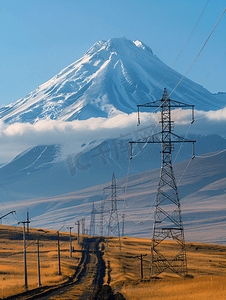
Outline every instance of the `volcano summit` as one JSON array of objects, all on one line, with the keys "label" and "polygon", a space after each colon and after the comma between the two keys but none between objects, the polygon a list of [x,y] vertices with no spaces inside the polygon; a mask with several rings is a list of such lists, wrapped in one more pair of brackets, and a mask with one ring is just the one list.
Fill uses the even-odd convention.
[{"label": "volcano summit", "polygon": [[[132,41],[125,38],[115,38],[107,41],[100,41],[94,44],[84,56],[64,69],[59,73],[25,97],[11,104],[0,109],[0,115],[1,119],[8,123],[23,122],[28,122],[33,123],[39,120],[44,120],[53,119],[57,120],[70,121],[78,119],[85,120],[91,117],[103,117],[108,118],[121,113],[131,113],[135,111],[138,103],[153,101],[160,99],[165,86],[170,94],[182,77],[182,75],[171,69],[166,65],[154,54],[150,48],[140,41]],[[196,109],[209,110],[215,110],[221,107],[223,102],[220,97],[217,98],[212,94],[201,86],[186,78],[184,79],[172,95],[173,99],[196,105]]]}]

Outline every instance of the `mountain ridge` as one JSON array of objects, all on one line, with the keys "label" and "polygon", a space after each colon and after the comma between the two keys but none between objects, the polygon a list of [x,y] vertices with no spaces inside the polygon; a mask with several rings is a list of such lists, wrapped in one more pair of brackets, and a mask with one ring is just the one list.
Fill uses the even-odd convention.
[{"label": "mountain ridge", "polygon": [[[136,223],[128,221],[128,234],[146,236],[150,233],[151,219],[143,228],[139,224],[140,219],[147,213],[146,208],[150,207],[150,197],[155,196],[161,162],[160,148],[140,147],[140,143],[133,150],[134,158],[130,161],[129,141],[153,134],[154,123],[158,124],[158,114],[152,125],[148,123],[154,114],[148,115],[145,125],[143,115],[141,127],[132,128],[133,119],[128,122],[125,117],[134,117],[138,104],[161,99],[164,87],[171,92],[183,76],[171,69],[158,58],[148,46],[139,41],[133,42],[124,38],[98,42],[89,49],[84,56],[64,69],[52,78],[25,97],[7,106],[0,109],[0,116],[3,121],[2,132],[9,131],[5,136],[8,151],[8,136],[18,144],[24,137],[22,132],[28,132],[26,136],[29,140],[34,139],[32,146],[0,168],[0,195],[4,210],[17,208],[20,219],[24,219],[24,213],[27,207],[31,208],[32,224],[56,228],[64,221],[73,222],[74,218],[89,216],[92,201],[99,203],[102,196],[96,186],[102,184],[115,173],[119,183],[130,175],[136,178],[129,197],[135,208],[129,213],[135,215]],[[180,184],[179,189],[183,199],[188,199],[185,214],[185,224],[196,230],[195,224],[201,223],[205,232],[205,225],[210,223],[209,217],[223,225],[223,211],[221,207],[225,193],[223,186],[226,176],[223,165],[226,160],[225,153],[218,155],[218,160],[210,158],[207,168],[199,162],[199,167],[192,161],[192,170],[188,169],[184,160],[191,157],[191,148],[183,144],[183,154],[180,153],[180,146],[175,145],[175,152],[181,175],[186,171],[185,178]],[[202,87],[189,79],[185,78],[172,95],[172,99],[196,105],[196,109],[205,110],[210,114],[220,108],[226,101],[225,93],[212,94]],[[197,155],[226,149],[226,141],[222,136],[195,136]],[[212,205],[206,205],[212,196],[219,200],[218,208],[214,210]],[[198,134],[197,126],[203,123],[203,115],[201,114],[193,133]],[[151,181],[151,188],[141,184],[141,175],[146,183]],[[196,204],[194,199],[201,200],[198,212],[194,208]],[[100,127],[102,119],[110,121],[108,125],[104,124]],[[136,190],[139,180],[141,193]],[[218,239],[221,243],[223,239],[218,233]],[[114,116],[119,117],[123,120],[119,122]],[[137,194],[139,201],[132,199]],[[176,112],[184,117],[183,111]],[[89,120],[85,122],[81,121],[69,122],[76,120]],[[45,120],[55,120],[51,122],[41,122]],[[51,131],[48,136],[48,129],[52,126]],[[164,80],[155,88],[164,76]],[[197,215],[197,220],[193,218],[193,214]],[[126,122],[125,130],[122,121]],[[210,227],[214,230],[213,221]],[[202,124],[207,125],[208,119]],[[142,210],[138,209],[141,202]],[[55,135],[61,138],[55,140]],[[214,119],[207,129],[214,123]],[[84,195],[80,197],[82,189]],[[44,127],[43,132],[39,127]],[[58,127],[51,123],[57,123]],[[64,139],[66,132],[68,137]],[[36,140],[41,135],[41,139]],[[75,197],[70,196],[74,193]]]},{"label": "mountain ridge", "polygon": [[[26,122],[34,123],[40,120],[46,120],[51,119],[69,121],[77,119],[84,120],[93,117],[103,117],[107,118],[121,113],[125,113],[129,114],[135,111],[137,104],[153,101],[161,98],[165,86],[170,93],[182,77],[179,73],[171,69],[158,58],[149,47],[140,41],[133,42],[124,38],[115,38],[107,41],[100,41],[96,43],[86,52],[84,56],[61,71],[51,79],[41,85],[35,90],[28,95],[11,104],[0,109],[0,117],[5,123]],[[173,94],[172,99],[195,104],[197,109],[207,110],[211,109],[215,110],[221,107],[226,99],[218,96],[217,102],[215,96],[202,87],[188,79],[184,79]]]}]

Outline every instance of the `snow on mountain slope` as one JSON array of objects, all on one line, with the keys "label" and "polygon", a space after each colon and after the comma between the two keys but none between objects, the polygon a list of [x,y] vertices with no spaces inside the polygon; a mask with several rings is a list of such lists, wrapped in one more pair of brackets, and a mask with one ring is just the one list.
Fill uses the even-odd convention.
[{"label": "snow on mountain slope", "polygon": [[[42,119],[56,119],[68,121],[78,119],[87,119],[91,117],[110,117],[121,112],[130,113],[136,111],[136,105],[162,98],[160,97],[165,86],[170,94],[183,75],[171,70],[158,87],[149,95],[163,78],[170,68],[155,56],[150,48],[140,41],[133,42],[124,38],[117,38],[106,41],[101,41],[95,44],[82,58],[68,66],[47,82],[41,85],[27,96],[11,104],[0,109],[0,118],[6,122],[28,122],[32,123]],[[201,86],[185,78],[173,94],[171,98],[196,105],[196,109],[208,110],[220,108],[225,101],[215,97],[209,92]]]},{"label": "snow on mountain slope", "polygon": [[[136,105],[161,98],[164,86],[170,93],[182,77],[172,69],[151,95],[149,94],[170,69],[154,55],[151,49],[140,41],[133,42],[124,38],[98,42],[79,60],[69,66],[25,97],[7,106],[0,109],[0,118],[6,122],[1,124],[1,143],[5,137],[5,144],[12,140],[16,143],[24,139],[33,139],[33,147],[28,149],[0,168],[0,184],[1,214],[16,209],[20,220],[24,219],[27,207],[29,207],[33,226],[59,229],[61,222],[73,222],[75,218],[89,216],[92,202],[99,202],[102,196],[103,182],[110,181],[113,171],[117,178],[127,177],[128,171],[130,151],[128,142],[134,139],[133,130],[128,128],[122,130],[123,125],[112,117],[119,114],[116,118],[125,118],[125,114],[138,111]],[[179,183],[181,199],[187,199],[184,212],[185,225],[195,234],[196,225],[201,223],[202,229],[196,237],[201,239],[207,228],[214,231],[214,221],[222,227],[224,217],[222,207],[225,191],[223,186],[226,175],[224,170],[225,154],[221,154],[216,159],[192,161],[183,180]],[[144,220],[144,226],[139,225],[140,221],[150,208],[150,200],[154,199],[160,169],[139,174],[148,168],[159,168],[161,164],[161,156],[159,147],[146,147],[140,152],[142,146],[137,144],[130,166],[131,183],[127,194],[128,204],[132,208],[127,212],[130,220],[126,221],[127,234],[150,237],[151,219]],[[196,109],[215,110],[225,105],[225,93],[214,95],[202,87],[185,78],[170,98],[196,105]],[[190,137],[196,140],[196,155],[226,149],[226,142],[224,138],[215,135]],[[50,120],[48,119],[60,120],[55,123],[72,124],[75,119],[88,121],[77,121],[72,129],[66,126],[54,127],[48,136],[48,131],[33,127],[40,124],[39,120]],[[177,162],[191,157],[191,145],[184,145],[177,158]],[[136,129],[136,139],[152,134],[152,128],[146,122],[144,128]],[[90,123],[99,129],[100,121],[97,116],[111,122],[102,126],[109,129],[107,133],[102,130],[91,130],[91,127],[82,123]],[[177,164],[176,175],[179,179],[186,167],[185,163]],[[222,233],[218,233],[217,238],[214,234],[205,241],[223,241]],[[111,131],[113,122],[117,123],[117,132]],[[66,158],[61,155],[63,147],[67,149]],[[203,119],[201,115],[195,126],[199,126]],[[212,204],[215,199],[219,201],[216,209]],[[205,125],[211,126],[215,121],[209,122],[207,118]],[[175,155],[181,146],[175,145]],[[125,182],[125,178],[118,181],[121,186]],[[40,143],[40,135],[46,143]],[[49,128],[50,121],[43,125]],[[197,207],[194,198],[201,204]],[[14,124],[28,122],[34,124]],[[64,139],[66,131],[69,138]],[[84,137],[77,141],[78,135]],[[76,139],[76,151],[73,146]],[[75,137],[72,132],[79,132]],[[55,140],[55,135],[61,137]],[[150,154],[152,158],[149,165]],[[22,131],[28,134],[22,135]]]},{"label": "snow on mountain slope", "polygon": [[226,103],[226,93],[224,92],[218,92],[217,94],[213,94],[213,95],[215,98],[217,102],[221,102],[224,103],[222,102]]}]

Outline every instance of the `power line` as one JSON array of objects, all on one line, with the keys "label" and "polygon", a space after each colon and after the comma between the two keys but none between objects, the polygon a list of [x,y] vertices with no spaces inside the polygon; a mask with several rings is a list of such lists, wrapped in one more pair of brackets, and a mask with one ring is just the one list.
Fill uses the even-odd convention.
[{"label": "power line", "polygon": [[169,95],[169,98],[177,88],[182,81],[185,77],[196,61],[203,50],[212,34],[220,21],[224,14],[226,10],[226,8],[225,8],[222,14],[214,27],[209,35],[201,49],[193,62],[186,72],[175,87]]},{"label": "power line", "polygon": [[[153,155],[155,145],[154,145],[150,156],[149,161],[147,165],[147,167],[145,171],[145,175],[147,173],[150,163],[151,159]],[[127,210],[128,209],[131,207],[132,207],[133,203],[137,200],[138,195],[137,194],[133,202],[128,206],[125,205]],[[145,178],[143,176],[143,181],[141,184],[142,187],[142,184],[144,183]],[[140,186],[138,192],[138,194],[141,188]]]},{"label": "power line", "polygon": [[[182,142],[179,149],[173,162],[173,166],[174,164],[175,163],[178,156],[183,145],[183,142]],[[191,125],[191,122],[189,126],[186,134],[185,137],[186,138],[190,129]]]},{"label": "power line", "polygon": [[155,90],[161,83],[166,77],[169,72],[170,72],[177,61],[182,53],[188,42],[192,35],[200,20],[209,2],[209,0],[206,3],[204,8],[199,17],[197,22],[196,23],[189,36],[181,50],[174,62],[168,70],[164,76],[154,89],[148,94],[141,98],[143,99],[147,96],[152,94]]},{"label": "power line", "polygon": [[[169,96],[169,98],[172,94],[176,89],[185,77],[191,68],[194,64],[204,48],[208,41],[215,29],[219,22],[223,16],[225,12],[226,9],[225,8],[220,18],[219,19],[211,32],[208,37],[198,54],[193,62],[182,78],[180,80],[176,86],[170,94]],[[172,68],[175,63],[179,57],[187,43],[191,36],[198,23],[201,18],[201,17],[204,12],[209,1],[210,0],[208,0],[197,22],[190,35],[183,48],[176,59],[172,66],[158,85],[161,83],[168,73]],[[141,150],[137,155],[141,152],[146,145],[148,143],[146,143]],[[181,145],[177,155],[176,157],[176,159],[181,149],[182,145]],[[224,53],[220,60],[219,61],[222,59],[225,53]],[[210,72],[216,67],[214,65],[214,67]],[[139,121],[139,117],[138,115],[138,119]],[[157,87],[156,85],[155,89]],[[219,62],[216,64],[217,65]],[[205,77],[206,78],[208,75]],[[187,131],[187,133],[186,136],[188,133]],[[189,132],[189,129],[188,130]]]},{"label": "power line", "polygon": [[[22,204],[18,203],[8,192],[3,186],[0,182],[0,185],[5,192],[11,199],[17,203],[17,205],[19,205],[24,208],[25,208]],[[2,203],[1,200],[0,202]]]},{"label": "power line", "polygon": [[[128,208],[132,206],[132,205],[136,200],[137,196],[135,199],[129,207],[126,206],[125,204],[127,192],[128,183],[129,177],[129,173],[130,171],[132,156],[133,158],[137,156],[142,152],[144,148],[147,144],[147,142],[140,151],[134,156],[133,155],[134,148],[133,150],[131,146],[131,155],[130,157],[128,169],[126,182],[125,187],[126,185],[125,190],[125,195],[124,199],[122,212],[124,212],[124,207]],[[153,146],[153,150],[151,155],[149,161],[147,168],[145,172],[146,172],[149,166],[151,159],[154,149],[154,148]],[[152,132],[153,135],[159,123],[156,120],[156,126]],[[137,131],[136,129],[135,139],[136,141]],[[140,123],[138,120],[138,126]],[[155,110],[156,111],[158,108]],[[139,116],[138,119],[139,120]]]},{"label": "power line", "polygon": [[[221,57],[214,66],[201,81],[198,82],[198,85],[200,85],[212,72],[215,68],[220,62],[223,58],[226,53],[225,51]],[[196,84],[193,84],[191,89],[185,94],[184,95],[184,96],[188,95],[191,91],[193,91]],[[220,108],[218,109],[221,109],[225,107],[226,105],[226,104],[224,105]],[[196,118],[196,120],[198,120],[203,118],[205,117],[199,117],[201,118]]]},{"label": "power line", "polygon": [[[131,156],[131,159],[137,157],[143,150],[147,145],[148,143],[147,141],[137,154]],[[156,129],[159,124],[156,120],[156,126],[152,132],[151,135],[153,135]]]},{"label": "power line", "polygon": [[210,155],[196,156],[196,158],[200,158],[203,159],[213,157],[220,154],[221,153],[225,152],[226,150],[226,149],[223,150],[218,152],[214,154]]},{"label": "power line", "polygon": [[[193,123],[190,123],[190,125],[184,138],[178,151],[175,159],[173,164],[174,164],[178,156],[183,144],[186,139],[188,133],[191,125]],[[134,203],[137,199],[138,196],[136,196],[133,202],[128,206],[125,205],[125,200],[123,204],[123,210],[122,210],[124,213],[124,207],[126,207],[126,209],[129,209]],[[146,173],[149,167],[150,162],[153,154],[155,144],[154,144],[152,152],[150,156],[150,158],[146,169],[145,172]],[[134,156],[133,157],[133,158],[139,155],[140,153],[148,143],[148,138],[145,144],[141,150]],[[127,192],[128,179],[130,166],[131,159],[130,159],[128,172],[127,176],[126,191]],[[156,126],[151,135],[153,135],[156,129],[158,124],[160,123],[156,122]],[[153,200],[153,203],[149,209],[148,212],[152,209],[154,202]],[[140,222],[144,221],[145,218],[148,213],[142,218],[142,220]],[[144,178],[143,177],[143,181],[141,185],[143,184],[144,180]],[[161,106],[160,104],[159,106],[155,111]],[[141,186],[138,191],[139,194],[139,192],[141,188]]]},{"label": "power line", "polygon": [[224,53],[218,61],[211,70],[199,83],[200,84],[204,81],[215,68],[223,58],[226,53],[225,51]]},{"label": "power line", "polygon": [[189,166],[192,160],[192,158],[191,158],[188,163],[183,173],[178,181],[178,185],[179,184],[181,180]]},{"label": "power line", "polygon": [[[150,103],[148,103],[138,106],[147,108],[158,107],[161,103],[161,132],[145,138],[130,142],[131,143],[156,143],[161,144],[162,164],[157,191],[154,218],[153,235],[152,239],[151,256],[151,275],[157,276],[164,271],[169,270],[183,277],[187,274],[187,265],[184,232],[181,214],[180,202],[175,178],[172,165],[172,158],[171,154],[174,149],[174,144],[183,142],[194,143],[195,142],[179,136],[173,133],[173,122],[171,118],[171,107],[185,108],[192,107],[192,124],[194,121],[194,107],[195,106],[169,99],[169,96],[165,87],[161,100]],[[160,244],[166,239],[170,238],[172,240],[176,252],[165,255]]]},{"label": "power line", "polygon": [[[3,206],[4,208],[8,210],[8,209],[0,199],[0,202]],[[17,220],[14,214],[12,214],[15,220],[18,221],[18,218]],[[6,221],[7,221],[9,225],[12,225],[8,222],[7,218]],[[16,214],[16,213],[15,212],[15,214]]]}]

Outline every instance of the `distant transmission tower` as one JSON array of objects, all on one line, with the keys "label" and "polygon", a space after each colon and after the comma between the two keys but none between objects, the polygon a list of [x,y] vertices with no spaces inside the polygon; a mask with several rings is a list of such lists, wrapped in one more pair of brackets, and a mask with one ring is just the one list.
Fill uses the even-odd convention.
[{"label": "distant transmission tower", "polygon": [[103,229],[104,223],[103,225],[104,221],[104,201],[101,201],[100,214],[100,236],[104,237],[103,236],[103,231],[104,227]]},{"label": "distant transmission tower", "polygon": [[[192,107],[192,124],[194,121],[194,105],[190,105],[170,99],[165,88],[161,100],[148,103],[142,105],[138,105],[138,123],[140,122],[139,111],[139,107],[157,107],[161,109],[161,132],[139,140],[131,142],[131,156],[132,154],[132,143],[161,143],[162,147],[162,163],[160,177],[157,192],[154,217],[153,232],[151,251],[151,275],[157,275],[165,271],[171,271],[183,277],[187,274],[187,264],[185,244],[183,224],[181,214],[181,210],[177,187],[172,165],[171,153],[174,149],[174,143],[193,142],[193,159],[194,157],[194,142],[181,137],[173,133],[173,122],[171,119],[171,108],[177,108]],[[161,243],[167,239],[174,241],[167,247]]]},{"label": "distant transmission tower", "polygon": [[124,224],[125,220],[124,222],[125,216],[125,214],[122,214],[121,218],[122,216],[122,237],[124,237]]},{"label": "distant transmission tower", "polygon": [[114,173],[113,172],[112,180],[112,184],[109,186],[103,189],[103,191],[104,193],[106,189],[110,189],[111,191],[111,197],[109,200],[105,200],[105,201],[109,201],[111,202],[110,215],[109,220],[108,229],[107,246],[108,244],[109,235],[112,233],[114,237],[115,236],[119,237],[119,242],[120,248],[121,250],[120,232],[118,216],[117,205],[117,201],[123,201],[117,197],[116,192],[118,188],[122,189],[121,188],[116,186],[116,182]]},{"label": "distant transmission tower", "polygon": [[85,218],[82,218],[81,222],[82,220],[82,235],[85,235]]},{"label": "distant transmission tower", "polygon": [[90,236],[95,236],[95,225],[96,227],[95,220],[95,215],[96,211],[94,206],[94,202],[93,204],[91,214],[90,229]]},{"label": "distant transmission tower", "polygon": [[106,202],[102,200],[101,203],[100,209],[98,211],[97,209],[97,214],[100,214],[99,230],[100,236],[102,236],[104,235],[104,214],[107,214],[105,213],[109,214],[109,209],[105,209],[104,207],[105,203]]},{"label": "distant transmission tower", "polygon": [[[95,208],[93,203],[91,214],[90,229],[90,234],[91,236],[95,236],[100,235],[98,236],[103,236],[104,232],[104,214],[108,213],[109,215],[109,210],[105,209],[104,208],[104,202],[105,201],[101,200],[101,204],[99,208]],[[99,214],[99,221],[97,217],[98,217]],[[98,233],[98,229],[99,227],[99,231]]]}]

